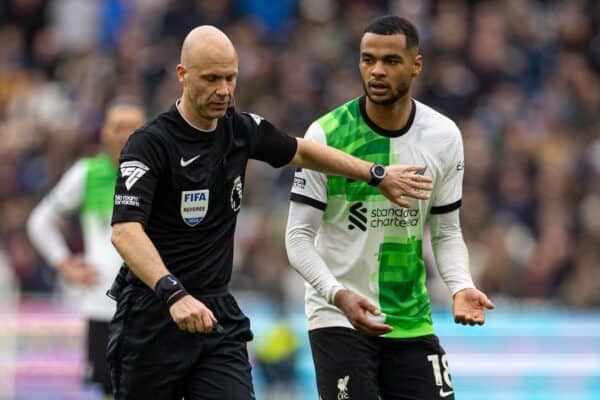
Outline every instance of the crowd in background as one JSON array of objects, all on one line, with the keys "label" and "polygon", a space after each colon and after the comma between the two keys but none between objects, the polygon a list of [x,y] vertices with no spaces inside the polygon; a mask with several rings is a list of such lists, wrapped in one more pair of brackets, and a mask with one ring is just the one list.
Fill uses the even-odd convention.
[{"label": "crowd in background", "polygon": [[[150,116],[167,109],[181,93],[175,74],[181,41],[191,27],[212,23],[225,31],[236,45],[240,61],[236,108],[265,116],[283,130],[300,137],[313,119],[363,93],[357,68],[359,43],[363,27],[377,14],[398,14],[414,22],[420,33],[425,72],[414,83],[414,97],[455,119],[463,133],[466,163],[461,221],[475,282],[492,298],[521,301],[531,299],[581,307],[600,306],[600,117],[600,3],[596,1],[507,0],[503,1],[421,0],[7,0],[0,2],[0,272],[0,276],[13,275],[23,296],[55,292],[57,285],[56,272],[42,261],[25,236],[25,221],[33,207],[77,158],[98,151],[98,130],[106,103],[116,95],[134,95],[143,100]],[[277,170],[252,161],[248,168],[243,208],[238,220],[235,266],[232,286],[268,295],[282,305],[287,301],[301,302],[302,284],[288,264],[283,244],[292,168]],[[448,301],[449,294],[435,273],[434,261],[427,251],[431,295],[435,301]],[[82,250],[81,236],[73,233],[68,240],[73,250]]]}]

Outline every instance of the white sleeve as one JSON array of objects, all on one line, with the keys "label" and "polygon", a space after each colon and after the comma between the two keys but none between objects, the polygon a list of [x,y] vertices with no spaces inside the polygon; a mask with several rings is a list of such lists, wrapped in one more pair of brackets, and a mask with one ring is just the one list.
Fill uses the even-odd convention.
[{"label": "white sleeve", "polygon": [[469,269],[469,260],[468,251],[462,236],[459,219],[459,210],[436,215],[431,215],[429,220],[430,224],[432,249],[440,276],[448,287],[452,295],[463,289],[475,287]]},{"label": "white sleeve", "polygon": [[61,262],[70,256],[70,251],[60,231],[60,225],[66,215],[78,209],[82,202],[83,190],[85,182],[86,168],[84,161],[79,161],[66,172],[58,183],[51,191],[33,210],[27,221],[27,230],[29,238],[36,249],[49,264],[56,267]]},{"label": "white sleeve", "polygon": [[462,198],[462,186],[464,171],[464,152],[461,134],[459,129],[454,125],[453,131],[442,139],[440,145],[443,149],[440,156],[443,162],[443,175],[438,182],[435,183],[432,193],[431,209],[430,214],[440,214],[453,211],[460,207]]},{"label": "white sleeve", "polygon": [[[308,169],[297,168],[292,187],[291,200],[297,202],[306,204],[321,210],[325,210],[327,203],[327,175],[323,173]],[[304,138],[311,141],[321,144],[326,145],[326,138],[323,130],[319,124],[315,122],[310,125],[307,131]]]},{"label": "white sleeve", "polygon": [[291,264],[306,281],[323,297],[332,305],[334,297],[338,290],[343,289],[343,287],[332,274],[323,260],[317,252],[314,244],[314,240],[316,233],[321,226],[323,211],[310,205],[292,201],[290,204],[286,234],[286,250]]}]

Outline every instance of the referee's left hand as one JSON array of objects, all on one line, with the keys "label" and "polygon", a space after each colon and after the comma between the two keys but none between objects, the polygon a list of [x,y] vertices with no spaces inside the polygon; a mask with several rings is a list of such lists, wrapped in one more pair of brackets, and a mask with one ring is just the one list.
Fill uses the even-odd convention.
[{"label": "referee's left hand", "polygon": [[186,295],[174,303],[169,310],[171,316],[174,322],[178,325],[179,329],[192,333],[208,333],[212,331],[213,327],[218,322],[210,309],[197,299],[190,295]]},{"label": "referee's left hand", "polygon": [[390,165],[386,167],[387,174],[383,180],[379,183],[378,188],[381,193],[392,202],[401,207],[406,208],[411,208],[411,202],[402,196],[416,199],[426,200],[430,197],[428,192],[432,190],[432,178],[423,174],[425,170],[425,166]]},{"label": "referee's left hand", "polygon": [[453,301],[453,312],[455,322],[465,325],[483,325],[485,321],[485,309],[493,309],[496,307],[489,298],[482,292],[474,288],[467,288],[455,293]]}]

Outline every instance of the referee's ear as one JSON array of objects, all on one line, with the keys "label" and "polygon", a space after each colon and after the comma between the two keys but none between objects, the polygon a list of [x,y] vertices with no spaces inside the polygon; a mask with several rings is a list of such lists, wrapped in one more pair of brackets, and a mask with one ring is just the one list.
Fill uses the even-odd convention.
[{"label": "referee's ear", "polygon": [[186,78],[185,76],[187,72],[186,67],[182,64],[178,64],[176,67],[176,72],[178,80],[183,87],[187,86]]}]

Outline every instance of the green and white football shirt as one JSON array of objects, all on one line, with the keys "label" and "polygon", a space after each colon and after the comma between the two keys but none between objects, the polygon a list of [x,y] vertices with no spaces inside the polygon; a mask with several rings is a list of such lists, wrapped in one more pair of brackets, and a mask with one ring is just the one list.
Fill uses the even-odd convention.
[{"label": "green and white football shirt", "polygon": [[[292,199],[324,210],[322,224],[315,238],[315,248],[337,280],[345,287],[366,297],[380,308],[385,317],[384,322],[395,328],[386,337],[409,338],[433,333],[429,298],[426,286],[426,272],[422,254],[422,244],[424,227],[430,214],[454,211],[461,205],[463,169],[463,149],[460,131],[453,121],[422,103],[414,101],[411,115],[405,128],[400,131],[386,131],[376,126],[365,113],[365,97],[360,97],[351,101],[325,115],[312,124],[305,135],[306,139],[331,146],[365,160],[385,164],[424,165],[427,169],[422,173],[432,177],[434,189],[429,200],[412,200],[410,209],[401,208],[388,201],[377,189],[361,182],[304,169],[296,171],[292,192]],[[306,308],[309,329],[337,326],[351,327],[344,314],[307,284],[306,289]]]}]

